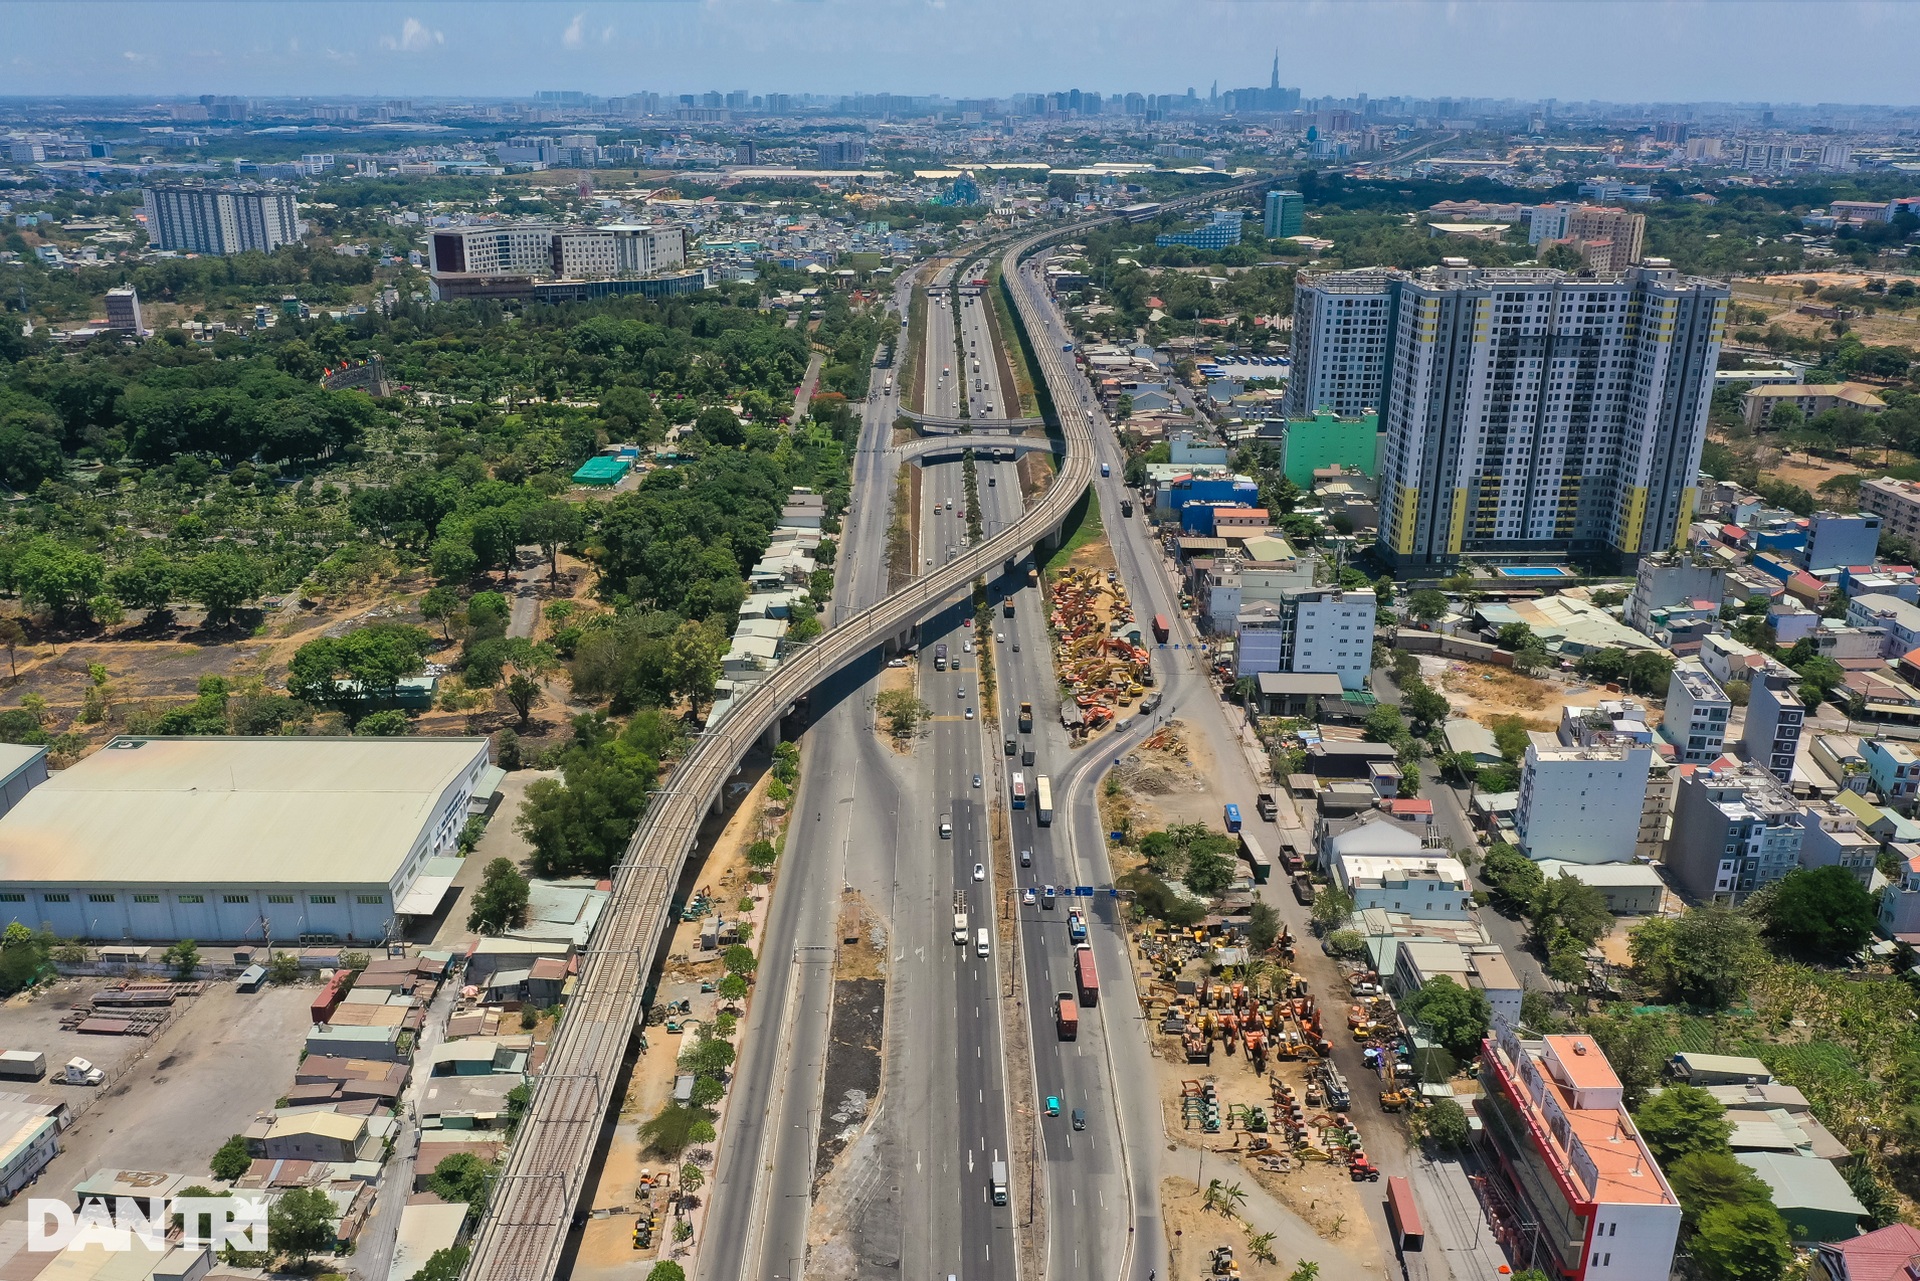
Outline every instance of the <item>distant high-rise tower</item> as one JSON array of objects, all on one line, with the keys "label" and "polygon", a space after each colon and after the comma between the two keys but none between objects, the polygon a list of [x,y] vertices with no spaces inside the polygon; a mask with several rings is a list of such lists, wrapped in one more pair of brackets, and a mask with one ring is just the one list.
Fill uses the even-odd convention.
[{"label": "distant high-rise tower", "polygon": [[1603,279],[1580,279],[1547,269],[1475,269],[1455,260],[1415,276],[1387,269],[1302,276],[1297,286],[1289,416],[1324,405],[1349,413],[1377,403],[1386,439],[1380,479],[1380,551],[1397,570],[1420,572],[1473,555],[1613,554],[1628,561],[1675,545],[1692,519],[1697,471],[1729,295],[1726,285],[1682,276],[1660,261]]},{"label": "distant high-rise tower", "polygon": [[108,290],[105,299],[108,329],[129,332],[139,337],[143,331],[141,304],[136,289],[132,286]]},{"label": "distant high-rise tower", "polygon": [[1291,237],[1301,234],[1303,227],[1304,198],[1301,192],[1290,190],[1271,190],[1265,195],[1263,234],[1270,239]]},{"label": "distant high-rise tower", "polygon": [[1272,67],[1270,89],[1277,92],[1280,88],[1279,71],[1280,62],[1279,53],[1276,47]]},{"label": "distant high-rise tower", "polygon": [[151,244],[156,248],[227,256],[249,250],[271,252],[281,245],[296,242],[300,236],[293,191],[274,188],[161,185],[144,191],[146,227]]}]

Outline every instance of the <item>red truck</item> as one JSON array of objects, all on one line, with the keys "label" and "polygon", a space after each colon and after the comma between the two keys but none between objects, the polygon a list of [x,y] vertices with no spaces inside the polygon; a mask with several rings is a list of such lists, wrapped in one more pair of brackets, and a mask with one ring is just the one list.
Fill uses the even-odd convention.
[{"label": "red truck", "polygon": [[1163,643],[1167,642],[1170,632],[1170,624],[1165,614],[1156,614],[1152,621],[1152,631],[1157,641]]},{"label": "red truck", "polygon": [[1090,946],[1082,944],[1076,951],[1076,978],[1079,1005],[1090,1008],[1097,1006],[1099,998],[1099,984],[1094,956]]},{"label": "red truck", "polygon": [[1057,994],[1056,1005],[1056,1026],[1059,1039],[1063,1041],[1073,1041],[1077,1039],[1078,1019],[1078,1009],[1073,992],[1062,992]]},{"label": "red truck", "polygon": [[1403,1253],[1422,1251],[1424,1242],[1424,1233],[1408,1180],[1400,1175],[1388,1178],[1386,1207],[1396,1247]]}]

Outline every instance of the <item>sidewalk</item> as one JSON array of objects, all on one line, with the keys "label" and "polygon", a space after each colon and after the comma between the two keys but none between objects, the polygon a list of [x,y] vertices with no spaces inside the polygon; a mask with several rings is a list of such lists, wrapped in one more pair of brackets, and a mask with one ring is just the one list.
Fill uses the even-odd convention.
[{"label": "sidewalk", "polygon": [[1440,1272],[1432,1264],[1444,1259],[1445,1274],[1463,1281],[1468,1278],[1497,1278],[1508,1262],[1493,1237],[1482,1208],[1461,1162],[1455,1159],[1430,1160],[1416,1152],[1411,1162],[1410,1181],[1423,1214],[1426,1237],[1424,1251],[1430,1276]]}]

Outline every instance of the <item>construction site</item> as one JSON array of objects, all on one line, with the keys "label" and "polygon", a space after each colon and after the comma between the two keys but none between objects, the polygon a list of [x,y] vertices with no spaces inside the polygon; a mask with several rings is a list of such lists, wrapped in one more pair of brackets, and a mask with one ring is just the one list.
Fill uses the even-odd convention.
[{"label": "construction site", "polygon": [[[1154,684],[1151,656],[1116,571],[1068,566],[1057,574],[1052,582],[1050,622],[1056,645],[1056,670],[1063,687],[1061,722],[1078,739],[1083,739],[1111,723],[1138,702],[1142,711],[1152,711],[1156,701],[1147,691]],[[1164,623],[1158,623],[1157,638],[1163,638]]]}]

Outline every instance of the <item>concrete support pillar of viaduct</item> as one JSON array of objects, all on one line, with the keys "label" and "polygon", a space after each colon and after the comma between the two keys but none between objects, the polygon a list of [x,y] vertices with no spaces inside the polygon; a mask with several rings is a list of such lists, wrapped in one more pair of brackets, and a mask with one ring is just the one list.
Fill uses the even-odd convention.
[{"label": "concrete support pillar of viaduct", "polygon": [[781,733],[782,723],[788,712],[783,712],[781,716],[776,718],[768,727],[761,737],[760,747],[770,755],[777,748],[781,740]]}]

